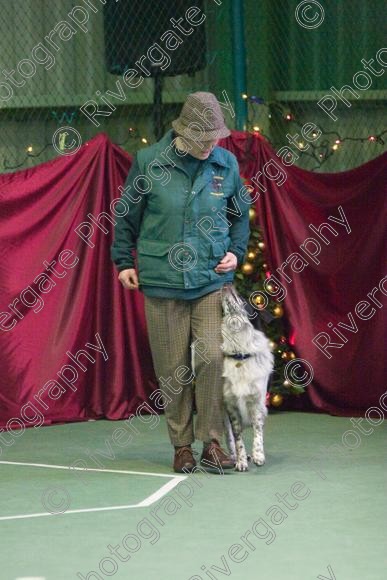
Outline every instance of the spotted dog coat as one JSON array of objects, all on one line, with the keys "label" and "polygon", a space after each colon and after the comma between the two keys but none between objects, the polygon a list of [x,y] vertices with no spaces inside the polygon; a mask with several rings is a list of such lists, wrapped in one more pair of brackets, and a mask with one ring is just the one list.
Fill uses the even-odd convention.
[{"label": "spotted dog coat", "polygon": [[223,320],[222,325],[224,363],[223,370],[224,384],[223,389],[226,412],[225,423],[228,447],[231,455],[236,461],[235,470],[240,471],[248,471],[248,458],[242,436],[243,427],[252,426],[254,435],[253,439],[252,460],[257,465],[263,465],[265,461],[263,435],[265,419],[267,414],[266,399],[268,380],[273,368],[273,356],[271,352],[268,339],[261,331],[255,329],[251,323],[247,314],[244,303],[235,290],[231,285],[226,285],[222,291]]}]

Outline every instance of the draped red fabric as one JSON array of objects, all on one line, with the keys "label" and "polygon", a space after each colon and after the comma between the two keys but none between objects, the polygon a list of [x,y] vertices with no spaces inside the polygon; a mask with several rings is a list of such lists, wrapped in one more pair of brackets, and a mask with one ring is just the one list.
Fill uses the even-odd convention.
[{"label": "draped red fabric", "polygon": [[[324,174],[306,171],[294,166],[285,166],[277,154],[261,136],[235,132],[221,143],[238,157],[242,175],[253,180],[258,218],[263,228],[267,247],[267,258],[274,281],[278,280],[284,300],[284,308],[289,327],[289,336],[297,356],[310,364],[314,374],[313,380],[300,400],[290,400],[294,407],[317,410],[337,415],[354,416],[362,415],[373,406],[377,408],[370,415],[376,418],[387,409],[386,401],[378,402],[385,390],[386,310],[387,284],[385,266],[386,234],[386,154],[356,169],[340,173]],[[310,367],[305,366],[306,382],[311,374]],[[303,375],[301,370],[295,370],[295,377]],[[326,222],[331,229],[321,227]],[[298,152],[293,145],[293,154]],[[319,333],[327,334],[318,338]]]},{"label": "draped red fabric", "polygon": [[[117,275],[110,258],[114,214],[110,208],[111,200],[120,196],[118,187],[123,184],[131,164],[131,158],[102,134],[85,144],[75,156],[63,156],[34,168],[0,176],[1,207],[0,236],[1,257],[0,276],[0,342],[0,424],[4,427],[9,420],[8,427],[15,429],[24,425],[36,425],[44,419],[44,423],[82,420],[101,417],[120,419],[135,411],[156,386],[146,333],[142,294],[125,292],[117,280]],[[36,278],[44,272],[56,285],[51,287],[48,279]],[[78,356],[76,362],[67,354]],[[9,304],[14,305],[14,314]]]},{"label": "draped red fabric", "polygon": [[[124,209],[114,202],[130,168],[131,158],[102,134],[87,143],[73,156],[63,156],[34,168],[0,176],[0,426],[15,431],[25,426],[98,418],[121,419],[136,411],[156,386],[147,339],[142,294],[122,290],[110,258],[114,215]],[[322,242],[317,266],[310,257],[302,272],[296,273],[289,267],[283,271],[292,275],[291,284],[278,277],[286,289],[285,308],[297,356],[306,360],[314,367],[314,378],[300,402],[299,407],[346,415],[361,415],[371,406],[376,406],[383,391],[383,308],[372,303],[362,316],[376,310],[369,320],[361,320],[354,309],[382,279],[382,223],[385,155],[351,172],[328,175],[316,174],[284,166],[263,138],[235,132],[223,144],[237,155],[243,176],[256,177],[266,189],[256,201],[268,248],[268,259],[272,272],[282,264],[308,238],[320,239],[308,226],[318,226],[327,221],[339,234],[335,237],[328,231],[329,245]],[[329,332],[332,342],[343,342],[327,326],[341,321],[350,326],[356,321],[357,331],[339,330],[349,340],[339,349],[328,348],[330,359],[311,342],[319,332]],[[344,226],[327,219],[331,216],[340,219],[339,205],[345,213],[351,232],[347,233]],[[385,306],[385,297],[380,290],[373,298]],[[286,181],[280,186],[279,167],[286,175]]]}]

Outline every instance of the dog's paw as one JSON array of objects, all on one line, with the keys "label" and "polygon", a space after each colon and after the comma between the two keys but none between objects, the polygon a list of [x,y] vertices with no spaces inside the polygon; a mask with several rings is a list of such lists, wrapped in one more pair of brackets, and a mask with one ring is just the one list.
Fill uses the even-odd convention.
[{"label": "dog's paw", "polygon": [[255,465],[260,466],[264,465],[265,461],[265,456],[263,452],[257,452],[253,454],[253,461]]},{"label": "dog's paw", "polygon": [[248,471],[248,464],[247,460],[237,460],[235,466],[235,470],[239,472],[243,472]]}]

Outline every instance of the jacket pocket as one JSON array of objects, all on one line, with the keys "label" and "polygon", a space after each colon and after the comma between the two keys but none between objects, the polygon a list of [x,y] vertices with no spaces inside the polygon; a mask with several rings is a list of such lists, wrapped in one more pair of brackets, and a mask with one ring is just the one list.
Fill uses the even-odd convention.
[{"label": "jacket pocket", "polygon": [[225,275],[223,274],[219,274],[214,271],[214,269],[227,252],[230,246],[231,242],[230,238],[223,241],[213,242],[210,248],[209,265],[209,272],[210,280],[215,280]]},{"label": "jacket pocket", "polygon": [[172,247],[170,242],[155,240],[148,240],[144,239],[138,241],[137,248],[138,268],[140,284],[159,286],[164,286],[177,287],[182,286],[182,274],[178,270],[174,268],[169,258],[169,253]]},{"label": "jacket pocket", "polygon": [[227,251],[226,247],[227,247],[225,242],[223,241],[219,241],[221,242],[214,242],[211,247],[211,257],[213,258],[217,258],[221,259],[226,253]]}]

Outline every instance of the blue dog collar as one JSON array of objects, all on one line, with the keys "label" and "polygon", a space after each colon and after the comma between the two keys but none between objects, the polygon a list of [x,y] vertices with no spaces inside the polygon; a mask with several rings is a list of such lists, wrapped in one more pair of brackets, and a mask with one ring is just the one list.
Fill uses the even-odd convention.
[{"label": "blue dog collar", "polygon": [[236,353],[236,354],[229,355],[225,355],[228,357],[233,358],[237,360],[243,360],[251,357],[253,355],[249,354]]}]

